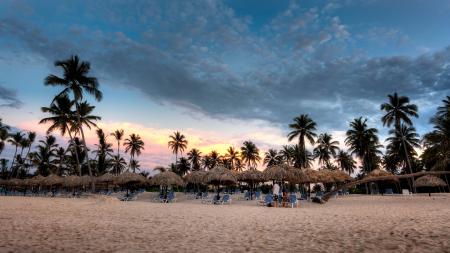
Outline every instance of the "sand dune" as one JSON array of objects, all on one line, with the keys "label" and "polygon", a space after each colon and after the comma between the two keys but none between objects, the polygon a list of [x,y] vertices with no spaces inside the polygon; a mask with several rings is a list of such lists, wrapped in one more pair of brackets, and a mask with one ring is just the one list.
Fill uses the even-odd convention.
[{"label": "sand dune", "polygon": [[128,202],[121,202],[109,197],[92,197],[81,199],[22,197],[0,197],[0,252],[192,252],[275,252],[406,252],[450,252],[450,195],[443,194],[435,197],[417,196],[411,198],[391,197],[352,196],[335,199],[324,205],[306,203],[299,208],[269,208],[256,206],[254,202],[236,201],[230,206],[203,205],[194,200],[170,204],[149,203],[146,194],[140,201]]}]

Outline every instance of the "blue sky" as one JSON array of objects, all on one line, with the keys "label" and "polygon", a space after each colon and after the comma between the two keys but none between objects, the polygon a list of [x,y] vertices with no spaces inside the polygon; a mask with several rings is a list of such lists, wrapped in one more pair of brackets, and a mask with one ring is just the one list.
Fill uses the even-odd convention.
[{"label": "blue sky", "polygon": [[58,89],[43,86],[42,81],[48,73],[60,73],[53,66],[53,62],[77,53],[83,59],[91,62],[94,74],[99,77],[105,99],[96,105],[96,113],[103,117],[103,127],[108,130],[128,124],[130,130],[153,131],[161,136],[147,134],[148,151],[143,158],[148,166],[167,163],[172,158],[164,144],[166,138],[173,130],[181,130],[191,136],[193,145],[197,145],[206,152],[212,149],[223,150],[226,145],[239,146],[245,139],[252,139],[264,150],[286,144],[287,124],[297,115],[307,113],[318,123],[320,132],[332,132],[341,142],[349,121],[358,116],[368,117],[372,125],[380,129],[384,138],[387,132],[380,122],[379,105],[386,100],[386,95],[395,92],[408,96],[419,106],[420,118],[413,121],[421,134],[430,130],[429,119],[442,99],[449,94],[450,63],[450,1],[362,1],[356,0],[334,1],[241,1],[235,0],[213,1],[7,1],[0,2],[0,116],[9,124],[25,129],[45,129],[37,124],[42,115],[38,109],[48,104]]}]

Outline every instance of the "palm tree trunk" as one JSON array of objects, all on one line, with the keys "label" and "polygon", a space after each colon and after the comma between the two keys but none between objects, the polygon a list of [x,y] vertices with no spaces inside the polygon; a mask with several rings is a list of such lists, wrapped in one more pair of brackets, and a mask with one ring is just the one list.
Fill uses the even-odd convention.
[{"label": "palm tree trunk", "polygon": [[18,146],[16,145],[15,149],[15,153],[14,154],[12,163],[11,167],[11,171],[10,178],[13,176],[14,172],[13,170],[16,157],[17,153]]},{"label": "palm tree trunk", "polygon": [[[404,150],[408,166],[409,170],[409,173],[412,174],[412,169],[409,157],[406,149],[405,142],[403,138],[403,135],[402,138],[402,143]],[[414,179],[408,179],[408,182],[410,190],[412,190],[413,193],[416,193],[416,189],[413,183],[411,181]]]},{"label": "palm tree trunk", "polygon": [[[83,132],[83,128],[80,124],[80,129],[82,136],[82,142],[84,147],[84,151],[86,158],[88,170],[89,176],[92,178],[92,172],[89,159],[88,150],[85,139],[84,130]],[[91,181],[91,188],[92,192],[95,192],[95,185],[92,179]]]},{"label": "palm tree trunk", "polygon": [[[76,160],[77,171],[79,172],[79,176],[82,176],[81,173],[80,163],[79,160],[77,147],[75,145],[75,141],[74,143],[73,137],[69,129],[68,132],[73,149],[74,148]],[[68,128],[67,124],[66,123],[66,128]]]}]

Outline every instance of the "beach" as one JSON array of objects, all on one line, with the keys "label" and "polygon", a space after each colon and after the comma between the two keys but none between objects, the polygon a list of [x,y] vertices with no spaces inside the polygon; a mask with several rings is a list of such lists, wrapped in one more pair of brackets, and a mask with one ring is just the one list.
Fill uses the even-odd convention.
[{"label": "beach", "polygon": [[151,193],[144,193],[137,201],[123,202],[111,197],[93,196],[78,199],[34,197],[0,197],[0,252],[201,252],[382,252],[450,252],[450,194],[440,194],[430,197],[423,195],[411,197],[391,196],[346,196],[331,200],[324,205],[302,202],[300,208],[272,208],[257,206],[255,201],[237,201],[225,206],[200,204],[200,200],[185,200],[183,194],[178,194],[179,202],[168,204],[150,203]]}]

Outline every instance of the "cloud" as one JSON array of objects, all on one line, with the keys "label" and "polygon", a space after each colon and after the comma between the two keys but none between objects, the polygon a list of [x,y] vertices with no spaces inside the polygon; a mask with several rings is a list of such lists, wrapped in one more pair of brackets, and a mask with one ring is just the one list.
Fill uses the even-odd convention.
[{"label": "cloud", "polygon": [[[309,113],[323,130],[346,128],[349,120],[362,114],[374,119],[379,116],[379,104],[386,99],[386,95],[395,92],[410,96],[413,101],[423,101],[431,98],[432,94],[448,92],[450,52],[449,48],[415,57],[394,56],[388,57],[368,58],[353,45],[351,27],[343,23],[338,16],[329,14],[334,7],[304,9],[294,3],[258,31],[250,31],[248,18],[239,17],[225,4],[219,1],[181,2],[138,2],[135,8],[119,2],[117,4],[89,3],[86,8],[96,10],[94,17],[93,12],[81,13],[79,20],[87,19],[95,23],[104,21],[107,28],[85,24],[61,24],[54,30],[50,30],[51,22],[45,26],[12,17],[0,20],[0,32],[10,35],[22,47],[52,62],[57,59],[63,59],[72,53],[79,53],[83,59],[91,61],[95,73],[104,84],[120,85],[124,87],[138,90],[156,102],[174,104],[199,114],[215,118],[256,119],[285,126],[295,115]],[[398,39],[399,33],[394,30],[381,30],[387,38]],[[75,15],[68,6],[61,14],[67,16]]]},{"label": "cloud", "polygon": [[19,108],[23,105],[23,102],[22,101],[18,99],[16,91],[5,87],[1,85],[0,86],[0,107],[4,107]]}]

